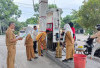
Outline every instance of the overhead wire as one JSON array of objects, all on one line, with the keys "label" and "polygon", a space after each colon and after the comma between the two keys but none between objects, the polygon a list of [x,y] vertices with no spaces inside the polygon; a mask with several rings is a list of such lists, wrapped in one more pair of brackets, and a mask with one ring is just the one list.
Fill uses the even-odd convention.
[{"label": "overhead wire", "polygon": [[29,6],[32,6],[34,4],[29,4],[18,2],[13,2],[16,3],[21,4]]},{"label": "overhead wire", "polygon": [[[28,8],[31,8],[35,5],[33,4],[29,4],[17,2],[14,2],[22,5],[26,5],[24,6],[25,8],[27,4],[27,6],[33,6]],[[66,10],[64,9],[68,10],[66,9],[73,10],[71,8],[60,8]],[[56,4],[55,1],[56,0],[53,1],[55,2],[51,4]],[[20,7],[22,7],[21,5]],[[33,3],[34,3],[34,2],[33,1]]]},{"label": "overhead wire", "polygon": [[[29,4],[18,2],[13,2],[19,4],[21,4],[17,6],[21,7],[28,8],[32,8],[34,9],[34,0],[32,0],[33,2],[33,4]],[[69,13],[69,10],[73,10],[70,8],[62,8],[62,10],[67,12],[68,9],[68,11]],[[26,14],[33,15],[31,14],[35,15],[31,12],[22,12],[22,14]],[[56,1],[54,0],[55,1],[51,3],[53,4],[56,4]],[[21,5],[25,5],[26,6],[21,6]],[[33,7],[31,7],[31,6],[32,6]],[[54,5],[54,7],[55,7],[55,6]]]}]

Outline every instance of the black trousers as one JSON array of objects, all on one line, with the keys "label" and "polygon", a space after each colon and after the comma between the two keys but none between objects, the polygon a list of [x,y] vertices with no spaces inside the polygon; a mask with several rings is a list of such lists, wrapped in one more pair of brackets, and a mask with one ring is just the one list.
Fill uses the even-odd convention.
[{"label": "black trousers", "polygon": [[37,41],[33,41],[33,45],[34,51],[35,53],[37,46]]}]

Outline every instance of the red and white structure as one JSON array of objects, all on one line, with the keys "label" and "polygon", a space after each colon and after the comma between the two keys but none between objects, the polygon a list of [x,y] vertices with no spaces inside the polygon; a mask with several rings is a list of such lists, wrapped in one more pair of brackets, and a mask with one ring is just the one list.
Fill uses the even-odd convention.
[{"label": "red and white structure", "polygon": [[47,12],[47,27],[45,27],[53,32],[53,42],[55,43],[59,41],[60,35],[60,23],[61,25],[60,17],[61,13],[60,15],[61,11],[61,9],[56,8],[58,9],[54,8],[53,9],[49,9]]},{"label": "red and white structure", "polygon": [[53,35],[52,34],[53,38],[53,42],[55,43],[59,41],[60,39],[60,14],[61,16],[60,12],[61,14],[61,9],[56,8],[48,9],[48,0],[39,0],[39,20],[40,28],[40,32],[46,31],[47,28],[48,30],[52,31]]}]

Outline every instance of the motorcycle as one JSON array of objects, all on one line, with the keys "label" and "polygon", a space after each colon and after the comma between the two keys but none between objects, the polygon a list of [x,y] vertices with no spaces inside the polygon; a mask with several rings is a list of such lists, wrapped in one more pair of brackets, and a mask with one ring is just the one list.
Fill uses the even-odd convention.
[{"label": "motorcycle", "polygon": [[91,55],[92,49],[94,47],[93,42],[94,39],[90,38],[90,35],[86,42],[86,45],[84,45],[84,49],[85,47],[86,49],[84,52],[85,55]]},{"label": "motorcycle", "polygon": [[[94,39],[93,38],[89,38],[91,37],[89,36],[86,42],[86,45],[84,45],[84,49],[85,47],[86,49],[84,52],[85,55],[91,55],[93,47],[94,47],[94,42],[93,44]],[[100,57],[100,49],[97,49],[94,54],[95,55],[93,56]]]}]

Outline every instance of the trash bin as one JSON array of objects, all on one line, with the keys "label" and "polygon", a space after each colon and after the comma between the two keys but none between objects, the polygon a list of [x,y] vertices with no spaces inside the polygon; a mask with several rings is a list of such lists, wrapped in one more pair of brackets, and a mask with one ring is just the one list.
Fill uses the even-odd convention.
[{"label": "trash bin", "polygon": [[74,68],[85,68],[86,66],[86,60],[87,56],[82,54],[74,54]]}]

